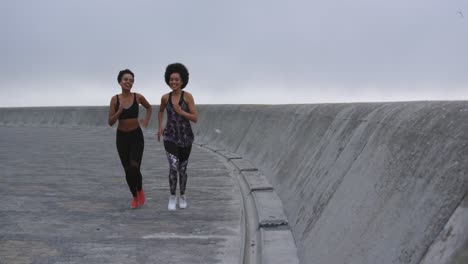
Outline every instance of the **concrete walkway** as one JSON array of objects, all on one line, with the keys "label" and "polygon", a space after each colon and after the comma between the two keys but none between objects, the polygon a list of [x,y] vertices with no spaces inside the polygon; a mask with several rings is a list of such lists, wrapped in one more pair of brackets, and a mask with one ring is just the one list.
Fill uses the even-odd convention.
[{"label": "concrete walkway", "polygon": [[242,226],[242,199],[238,185],[222,159],[194,145],[188,169],[189,177],[187,187],[188,209],[171,212],[167,210],[168,188],[168,166],[162,144],[158,143],[153,135],[145,134],[145,150],[142,165],[143,182],[148,201],[144,207],[134,210],[130,209],[130,195],[115,147],[115,130],[110,128],[0,127],[0,263],[150,263],[239,263],[243,245]]}]

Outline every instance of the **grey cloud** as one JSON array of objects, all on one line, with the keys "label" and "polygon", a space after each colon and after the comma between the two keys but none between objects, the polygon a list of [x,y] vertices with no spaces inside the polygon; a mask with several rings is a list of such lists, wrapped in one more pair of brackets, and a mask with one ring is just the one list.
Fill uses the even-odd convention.
[{"label": "grey cloud", "polygon": [[[463,1],[372,1],[368,0],[346,1],[175,1],[168,2],[144,1],[52,1],[19,1],[4,3],[5,12],[0,21],[5,26],[0,29],[4,41],[0,42],[1,70],[0,93],[8,93],[12,86],[15,94],[32,98],[39,91],[67,92],[66,87],[105,86],[108,91],[119,91],[114,77],[121,68],[129,68],[135,71],[140,89],[156,99],[165,88],[162,76],[165,65],[177,61],[185,63],[191,71],[191,89],[197,92],[203,103],[232,102],[242,103],[256,97],[259,103],[298,102],[300,93],[304,102],[328,101],[334,97],[341,101],[384,100],[391,88],[392,98],[413,100],[437,99],[443,90],[453,96],[439,99],[468,99],[468,93],[461,88],[468,86],[467,68],[468,20],[461,18],[457,11],[468,10],[468,4]],[[78,96],[66,104],[89,104],[91,99]],[[45,100],[43,104],[54,105],[65,103]],[[325,89],[331,94],[321,98],[320,94]],[[218,91],[227,91],[217,97],[213,95]],[[277,96],[260,96],[266,93]],[[252,97],[245,96],[248,91]]]}]

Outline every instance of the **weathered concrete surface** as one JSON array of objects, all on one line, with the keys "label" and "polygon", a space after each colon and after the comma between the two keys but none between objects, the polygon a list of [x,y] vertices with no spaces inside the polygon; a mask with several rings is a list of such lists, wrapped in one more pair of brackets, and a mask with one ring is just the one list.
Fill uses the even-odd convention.
[{"label": "weathered concrete surface", "polygon": [[259,226],[262,227],[268,227],[286,225],[288,224],[287,218],[284,214],[284,210],[281,202],[276,192],[272,191],[253,191],[252,194],[257,208],[255,209],[257,210]]},{"label": "weathered concrete surface", "polygon": [[[304,105],[272,106],[208,106],[200,108],[200,121],[196,128],[198,140],[222,147],[229,151],[235,152],[253,163],[271,182],[282,201],[297,244],[302,263],[419,263],[453,213],[468,190],[468,102],[414,102],[409,103]],[[461,251],[467,251],[466,245],[458,245]]]},{"label": "weathered concrete surface", "polygon": [[443,263],[464,264],[468,263],[468,194],[461,203],[447,223],[443,230],[431,246],[424,258],[421,264],[436,264]]},{"label": "weathered concrete surface", "polygon": [[249,187],[250,191],[251,192],[263,190],[273,190],[273,186],[268,182],[267,177],[261,174],[257,171],[242,171],[242,174]]},{"label": "weathered concrete surface", "polygon": [[[233,168],[233,176],[238,176],[238,183],[242,194],[244,210],[243,209],[245,237],[244,256],[244,264],[265,263],[271,264],[278,263],[299,263],[296,245],[286,219],[281,201],[271,185],[267,181],[264,175],[259,174],[257,170],[242,170],[246,167],[235,163],[239,159],[233,159],[218,151],[211,150],[227,160],[227,167]],[[241,164],[251,167],[252,165],[246,161]]]},{"label": "weathered concrete surface", "polygon": [[243,158],[238,155],[234,153],[228,151],[222,150],[217,150],[219,151],[215,151],[224,157],[229,160],[234,159],[240,159]]},{"label": "weathered concrete surface", "polygon": [[15,263],[188,263],[239,263],[242,241],[241,226],[241,199],[237,183],[233,180],[221,159],[195,146],[189,163],[187,193],[189,204],[187,209],[171,212],[167,210],[168,188],[168,167],[162,144],[157,143],[154,136],[145,135],[145,148],[142,170],[144,186],[148,200],[144,207],[134,210],[129,208],[131,196],[125,181],[115,144],[115,130],[108,128],[94,128],[0,127],[0,257],[0,263],[10,264]]},{"label": "weathered concrete surface", "polygon": [[294,240],[290,231],[288,230],[261,228],[262,246],[262,264],[295,264],[299,263],[297,256],[296,249],[294,246]]},{"label": "weathered concrete surface", "polygon": [[[205,143],[240,155],[267,177],[282,200],[288,221],[292,229],[302,263],[357,263],[361,264],[388,263],[420,263],[447,224],[468,191],[468,108],[468,102],[411,102],[405,103],[341,104],[309,105],[223,105],[199,106],[199,123],[194,127],[198,143]],[[16,109],[0,109],[0,123],[6,124],[22,122],[42,125],[53,123],[46,115],[36,114],[36,118],[22,118],[28,110]],[[58,114],[53,119],[64,125],[87,125],[86,120],[80,118],[80,109],[69,109],[64,110],[67,119]],[[456,252],[450,252],[451,256],[465,256],[467,251],[466,240],[463,231],[461,237],[457,237]],[[98,108],[84,111],[86,118],[92,115],[90,126],[98,125],[93,114]]]}]

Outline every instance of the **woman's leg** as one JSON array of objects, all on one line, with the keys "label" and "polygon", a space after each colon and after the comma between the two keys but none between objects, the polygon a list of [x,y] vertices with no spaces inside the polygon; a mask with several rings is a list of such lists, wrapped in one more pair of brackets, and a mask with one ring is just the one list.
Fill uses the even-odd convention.
[{"label": "woman's leg", "polygon": [[177,182],[177,177],[179,165],[178,151],[178,147],[173,143],[169,141],[164,141],[164,145],[166,152],[167,157],[169,164],[169,180],[170,192],[171,196],[176,194]]},{"label": "woman's leg", "polygon": [[142,188],[142,184],[141,163],[142,159],[144,150],[144,137],[141,128],[139,128],[131,132],[132,136],[130,159],[131,177],[135,178],[135,186],[137,194],[138,205],[142,206],[145,202],[145,196]]},{"label": "woman's leg", "polygon": [[131,192],[133,197],[137,196],[136,184],[137,185],[136,179],[137,178],[133,177],[133,172],[131,167],[130,158],[130,151],[131,147],[130,142],[128,138],[128,134],[124,132],[117,131],[116,142],[117,148],[121,162],[125,172],[127,184]]},{"label": "woman's leg", "polygon": [[185,148],[181,148],[180,153],[180,160],[178,169],[179,173],[180,181],[180,195],[184,195],[185,193],[186,186],[187,180],[187,169],[188,161],[191,151],[192,146],[190,145],[190,146]]},{"label": "woman's leg", "polygon": [[131,132],[132,134],[132,141],[130,153],[130,166],[132,169],[132,173],[135,178],[136,184],[135,186],[137,191],[140,192],[142,189],[142,176],[140,168],[144,150],[144,137],[141,128],[139,128],[136,130]]}]

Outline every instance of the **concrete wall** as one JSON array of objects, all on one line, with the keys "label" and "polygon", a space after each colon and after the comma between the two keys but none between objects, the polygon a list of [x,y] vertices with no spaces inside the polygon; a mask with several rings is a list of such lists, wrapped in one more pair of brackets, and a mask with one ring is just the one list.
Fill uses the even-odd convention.
[{"label": "concrete wall", "polygon": [[0,125],[14,125],[37,126],[55,126],[59,125],[62,126],[88,126],[92,127],[97,126],[107,126],[108,107],[32,107],[30,108],[0,108]]},{"label": "concrete wall", "polygon": [[[468,242],[466,216],[466,207],[459,206],[468,190],[468,102],[413,102],[403,103],[296,105],[198,105],[200,122],[194,126],[197,142],[221,146],[252,161],[271,181],[282,201],[294,235],[302,263],[420,263],[425,256],[425,263],[465,263]],[[19,123],[77,125],[106,125],[107,108],[64,108],[0,109],[0,125]],[[442,249],[447,248],[446,241],[452,243],[443,259],[431,256]],[[465,218],[453,213],[457,209],[465,213]],[[151,129],[155,130],[157,122],[153,121]],[[445,236],[443,230],[450,230]]]}]

